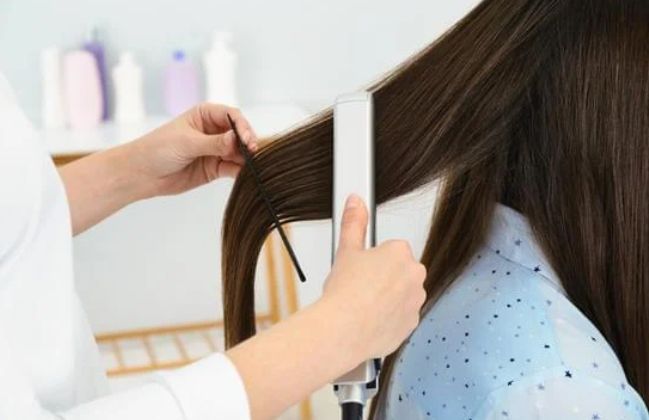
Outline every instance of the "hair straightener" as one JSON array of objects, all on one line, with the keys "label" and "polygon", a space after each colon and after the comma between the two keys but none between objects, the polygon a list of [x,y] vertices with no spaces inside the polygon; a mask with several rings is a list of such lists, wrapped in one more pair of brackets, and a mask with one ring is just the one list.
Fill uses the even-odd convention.
[{"label": "hair straightener", "polygon": [[[346,199],[351,194],[357,194],[367,205],[369,213],[365,247],[373,247],[376,243],[376,231],[375,227],[376,209],[374,187],[374,116],[372,95],[366,91],[340,96],[336,101],[334,109],[332,225],[332,264],[338,246],[339,238],[339,228]],[[334,381],[334,390],[341,406],[342,420],[362,420],[365,405],[378,391],[378,376],[381,364],[380,358],[366,361]],[[246,166],[252,174],[262,198],[271,216],[301,280],[305,282],[305,277],[263,184],[246,145],[242,141],[233,120],[228,114],[228,120],[235,134],[240,151],[244,158]]]},{"label": "hair straightener", "polygon": [[[339,242],[339,228],[346,199],[352,192],[361,197],[368,207],[369,215],[365,247],[373,247],[376,243],[376,235],[375,228],[376,210],[374,184],[374,118],[372,93],[358,92],[338,97],[334,107],[333,173],[332,246],[332,262]],[[378,392],[378,375],[381,363],[380,359],[365,361],[353,370],[334,381],[334,389],[341,407],[343,420],[362,420],[363,410],[368,400]]]}]

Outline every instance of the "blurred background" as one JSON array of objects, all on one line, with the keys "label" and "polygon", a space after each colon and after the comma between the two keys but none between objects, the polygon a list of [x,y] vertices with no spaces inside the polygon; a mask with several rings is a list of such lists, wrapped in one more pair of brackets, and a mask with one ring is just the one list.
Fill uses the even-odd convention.
[{"label": "blurred background", "polygon": [[162,71],[175,49],[184,49],[190,58],[197,61],[210,45],[213,30],[230,31],[233,35],[233,48],[239,56],[238,86],[242,104],[297,103],[313,110],[329,104],[337,94],[365,85],[434,39],[476,4],[478,0],[457,0],[450,2],[407,0],[397,2],[382,0],[279,0],[270,2],[258,0],[188,0],[184,1],[160,0],[2,0],[5,16],[0,31],[0,58],[3,70],[16,89],[21,102],[35,120],[39,120],[40,98],[39,55],[42,49],[51,46],[70,48],[83,44],[88,29],[94,26],[100,30],[100,37],[105,46],[110,67],[115,64],[121,52],[132,51],[145,70],[146,105],[154,113],[161,112]]},{"label": "blurred background", "polygon": [[[132,139],[168,119],[190,103],[207,99],[236,104],[246,113],[260,135],[270,135],[288,129],[318,110],[330,106],[337,95],[363,88],[436,38],[477,4],[478,0],[433,1],[341,0],[239,0],[230,2],[222,0],[57,0],[1,0],[0,11],[0,68],[14,88],[18,99],[42,135],[44,143],[59,164]],[[157,198],[132,205],[104,223],[75,238],[75,266],[78,289],[104,353],[115,389],[132,385],[150,368],[169,367],[200,356],[202,352],[220,349],[220,222],[232,182],[221,181],[178,197]],[[269,324],[318,298],[330,261],[330,225],[325,221],[291,226],[292,239],[309,281],[305,284],[296,284],[275,240],[261,256],[257,278],[259,322]],[[380,208],[377,233],[380,240],[396,237],[409,239],[418,253],[422,249],[434,199],[434,186]],[[288,412],[284,418],[334,418],[338,410],[328,388],[303,405]],[[104,55],[90,70],[88,56]],[[87,112],[101,103],[101,117]]]}]

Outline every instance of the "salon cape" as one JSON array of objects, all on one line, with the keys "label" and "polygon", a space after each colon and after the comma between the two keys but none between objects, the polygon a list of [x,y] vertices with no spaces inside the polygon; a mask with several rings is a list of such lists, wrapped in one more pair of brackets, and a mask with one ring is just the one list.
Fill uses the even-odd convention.
[{"label": "salon cape", "polygon": [[249,408],[243,383],[235,368],[225,355],[215,354],[184,368],[160,374],[151,382],[121,393],[110,394],[96,344],[75,290],[73,277],[71,223],[63,185],[51,160],[36,137],[33,129],[17,106],[6,80],[0,73],[0,420],[137,420],[148,419],[167,420],[249,419]]}]

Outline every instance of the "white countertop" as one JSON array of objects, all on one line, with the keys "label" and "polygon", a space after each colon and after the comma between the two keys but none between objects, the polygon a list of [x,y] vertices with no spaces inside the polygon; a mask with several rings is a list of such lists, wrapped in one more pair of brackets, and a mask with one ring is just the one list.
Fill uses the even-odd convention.
[{"label": "white countertop", "polygon": [[[60,129],[52,130],[39,130],[50,154],[56,156],[92,153],[130,141],[163,124],[171,119],[171,117],[161,116],[150,116],[142,124],[122,125],[111,122],[104,123],[96,128],[85,130]],[[241,108],[259,136],[264,137],[278,133],[308,118],[309,114],[303,108],[293,105],[258,105]]]}]

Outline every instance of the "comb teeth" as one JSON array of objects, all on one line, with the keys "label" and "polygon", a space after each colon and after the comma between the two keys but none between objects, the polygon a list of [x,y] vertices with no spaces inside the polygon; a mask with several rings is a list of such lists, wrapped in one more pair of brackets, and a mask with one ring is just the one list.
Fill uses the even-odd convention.
[{"label": "comb teeth", "polygon": [[230,115],[226,114],[229,124],[235,135],[241,152],[244,158],[246,166],[248,167],[254,178],[259,192],[266,207],[274,222],[274,226],[278,231],[285,247],[289,255],[301,282],[305,282],[306,278],[297,259],[296,255],[281,224],[276,212],[262,183],[261,178],[256,168],[253,163],[252,157],[247,147],[243,142]]}]

